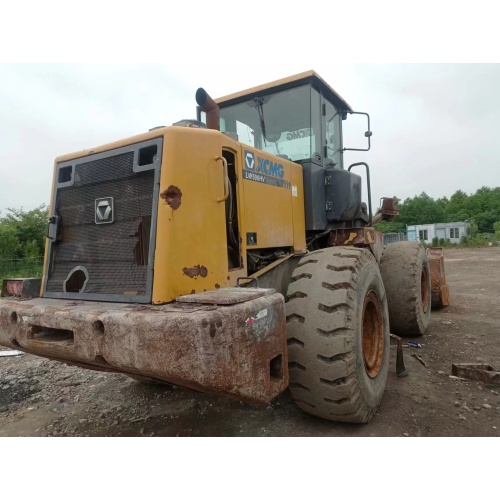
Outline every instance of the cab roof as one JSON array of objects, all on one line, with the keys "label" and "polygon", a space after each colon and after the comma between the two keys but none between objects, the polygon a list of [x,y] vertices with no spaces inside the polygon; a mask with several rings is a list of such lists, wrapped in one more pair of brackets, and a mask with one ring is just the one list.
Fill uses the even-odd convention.
[{"label": "cab roof", "polygon": [[310,83],[315,88],[322,91],[325,97],[334,104],[348,111],[352,111],[350,105],[314,71],[310,70],[305,72],[294,75],[258,86],[215,99],[215,102],[222,108],[250,99],[257,94],[264,95],[269,94]]}]

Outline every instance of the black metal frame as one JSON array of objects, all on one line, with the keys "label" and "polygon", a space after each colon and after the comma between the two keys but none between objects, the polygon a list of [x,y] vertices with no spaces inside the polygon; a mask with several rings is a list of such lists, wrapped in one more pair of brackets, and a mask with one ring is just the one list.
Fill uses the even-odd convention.
[{"label": "black metal frame", "polygon": [[365,137],[367,137],[368,141],[368,148],[366,149],[348,148],[344,148],[343,151],[369,151],[371,146],[370,136],[371,137],[372,136],[372,132],[370,128],[370,118],[368,113],[362,112],[346,111],[343,116],[344,121],[346,117],[346,113],[353,114],[364,115],[367,117],[368,125],[368,129],[365,133]]},{"label": "black metal frame", "polygon": [[[142,295],[129,295],[97,293],[48,292],[47,287],[55,237],[57,230],[54,226],[57,222],[57,216],[51,213],[47,236],[53,243],[49,244],[44,277],[44,284],[42,296],[47,298],[70,299],[103,301],[128,303],[132,302],[139,303],[150,303],[152,299],[153,277],[154,260],[156,243],[157,219],[161,165],[163,157],[163,136],[157,138],[95,154],[66,161],[57,165],[53,197],[55,203],[58,188],[73,185],[75,165],[97,160],[129,152],[134,152],[133,171],[137,173],[147,170],[155,170],[154,179],[151,227],[146,286],[146,293]],[[156,144],[158,148],[158,154],[156,159],[153,163],[146,166],[139,166],[139,149]],[[61,167],[73,165],[72,177],[71,181],[64,183],[58,183],[58,173]]]},{"label": "black metal frame", "polygon": [[368,164],[365,162],[359,162],[351,164],[348,168],[348,171],[351,171],[352,168],[356,166],[364,165],[366,170],[367,181],[367,185],[369,212],[369,220],[370,226],[372,223],[372,208],[371,195],[371,191],[370,172]]}]

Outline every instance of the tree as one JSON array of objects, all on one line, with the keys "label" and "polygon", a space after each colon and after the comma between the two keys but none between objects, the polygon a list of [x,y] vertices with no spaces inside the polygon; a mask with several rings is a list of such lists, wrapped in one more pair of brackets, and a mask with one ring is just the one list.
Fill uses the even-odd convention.
[{"label": "tree", "polygon": [[36,261],[38,257],[40,257],[39,247],[37,242],[36,240],[32,240],[32,241],[27,242],[23,249],[23,257],[30,261]]},{"label": "tree", "polygon": [[377,229],[383,232],[400,232],[405,231],[407,225],[429,224],[450,222],[475,221],[473,228],[476,234],[480,232],[494,232],[493,225],[500,220],[500,187],[492,188],[483,186],[473,194],[469,195],[461,190],[456,191],[449,199],[443,197],[435,200],[424,192],[412,198],[408,198],[399,206],[400,214],[393,222],[382,222],[377,225]]},{"label": "tree", "polygon": [[473,218],[470,222],[470,226],[469,227],[468,232],[473,239],[478,233],[478,225]]},{"label": "tree", "polygon": [[496,240],[499,241],[500,241],[500,221],[498,221],[493,224],[494,230],[494,235]]},{"label": "tree", "polygon": [[[28,211],[21,209],[8,208],[6,216],[0,218],[0,227],[4,230],[9,230],[10,235],[14,234],[17,238],[18,244],[17,246],[13,244],[11,239],[9,259],[23,258],[28,250],[30,256],[34,255],[36,250],[37,257],[43,255],[44,251],[48,214],[48,209],[46,205],[42,205],[32,210]],[[25,248],[28,244],[28,249]]]},{"label": "tree", "polygon": [[404,224],[400,222],[392,221],[381,221],[375,225],[376,230],[381,232],[384,233],[398,233],[405,232],[406,228]]},{"label": "tree", "polygon": [[4,226],[0,224],[0,260],[10,260],[16,258],[16,257],[21,246],[16,232],[14,228],[8,226]]},{"label": "tree", "polygon": [[438,202],[424,192],[421,193],[421,194],[412,198],[407,198],[400,207],[400,214],[396,221],[405,225],[425,224],[443,222],[445,218],[445,212],[443,206],[443,202],[438,203]]}]

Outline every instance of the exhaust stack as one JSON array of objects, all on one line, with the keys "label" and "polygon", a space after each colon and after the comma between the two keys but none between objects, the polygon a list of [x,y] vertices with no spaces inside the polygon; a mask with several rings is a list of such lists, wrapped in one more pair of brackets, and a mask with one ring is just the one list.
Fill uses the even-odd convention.
[{"label": "exhaust stack", "polygon": [[203,88],[199,88],[196,92],[196,101],[200,110],[206,113],[207,128],[216,130],[220,130],[220,116],[219,107]]}]

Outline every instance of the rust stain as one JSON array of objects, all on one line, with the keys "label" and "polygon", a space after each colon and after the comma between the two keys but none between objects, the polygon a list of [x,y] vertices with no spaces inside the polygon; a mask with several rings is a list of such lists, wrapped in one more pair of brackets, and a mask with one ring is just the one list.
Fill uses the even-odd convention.
[{"label": "rust stain", "polygon": [[348,245],[350,243],[356,238],[357,234],[353,232],[352,231],[349,235],[349,237],[344,243],[344,245]]},{"label": "rust stain", "polygon": [[208,275],[208,271],[206,267],[204,266],[197,265],[195,266],[190,268],[184,267],[182,270],[184,274],[191,278],[195,278],[198,276],[202,276],[200,277],[204,278]]},{"label": "rust stain", "polygon": [[180,207],[181,203],[182,193],[180,189],[174,185],[170,185],[169,187],[160,193],[160,197],[174,210],[176,210]]},{"label": "rust stain", "polygon": [[446,281],[444,265],[444,255],[443,248],[439,247],[430,247],[426,251],[429,260],[429,264],[431,283],[431,301],[432,307],[438,308],[442,308],[449,305],[449,289]]},{"label": "rust stain", "polygon": [[20,297],[22,293],[23,283],[21,280],[13,281],[7,281],[6,279],[6,287],[8,295]]},{"label": "rust stain", "polygon": [[220,284],[216,283],[215,286],[216,289],[220,289]]},{"label": "rust stain", "polygon": [[[283,370],[278,377],[270,378],[270,361],[281,355],[283,367],[287,367],[286,322],[283,296],[277,293],[222,307],[214,307],[197,304],[194,308],[179,303],[154,306],[128,304],[124,309],[123,304],[84,302],[72,307],[68,300],[57,306],[55,299],[0,300],[0,344],[17,348],[12,339],[18,339],[23,351],[87,368],[118,372],[160,380],[179,386],[213,394],[230,396],[249,403],[269,403],[288,386],[288,370]],[[74,331],[75,343],[60,342],[58,337],[31,338],[26,323],[11,320],[14,311],[18,318],[30,317],[30,324],[66,331]],[[245,322],[249,315],[266,308],[272,321],[258,321],[250,331]],[[111,343],[103,344],[102,336],[96,336],[94,326],[109,314],[113,316],[113,322],[103,322]],[[230,345],[230,357],[226,355]]]}]

